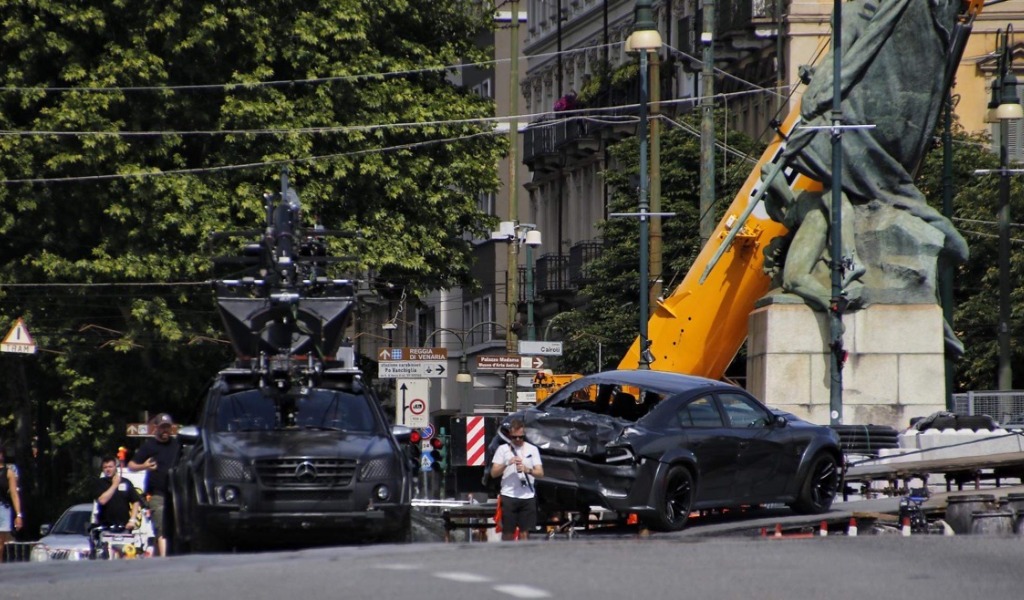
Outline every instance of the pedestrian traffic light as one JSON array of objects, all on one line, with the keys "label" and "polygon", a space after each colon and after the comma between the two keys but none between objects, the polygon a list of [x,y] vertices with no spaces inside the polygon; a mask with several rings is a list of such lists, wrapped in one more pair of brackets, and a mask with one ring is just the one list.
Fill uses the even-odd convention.
[{"label": "pedestrian traffic light", "polygon": [[430,440],[432,448],[430,454],[434,465],[441,470],[446,470],[447,467],[445,457],[446,451],[444,441],[439,437],[435,437]]}]

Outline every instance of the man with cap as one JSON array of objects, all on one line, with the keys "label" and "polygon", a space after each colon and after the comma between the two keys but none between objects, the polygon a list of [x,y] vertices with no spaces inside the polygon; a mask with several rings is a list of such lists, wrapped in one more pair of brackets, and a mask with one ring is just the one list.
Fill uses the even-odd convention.
[{"label": "man with cap", "polygon": [[128,464],[129,469],[135,471],[146,471],[146,493],[149,497],[152,523],[157,540],[158,556],[167,556],[164,509],[166,497],[169,493],[169,471],[177,457],[181,444],[172,436],[173,420],[169,414],[161,413],[153,420],[154,436],[145,441],[136,452]]}]

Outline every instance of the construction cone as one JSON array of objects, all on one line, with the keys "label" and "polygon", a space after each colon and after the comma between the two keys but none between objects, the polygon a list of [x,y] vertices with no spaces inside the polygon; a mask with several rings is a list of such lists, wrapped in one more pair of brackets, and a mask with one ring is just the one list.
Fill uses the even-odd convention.
[{"label": "construction cone", "polygon": [[909,517],[903,517],[902,522],[902,527],[901,531],[903,536],[908,538],[911,534],[911,526]]},{"label": "construction cone", "polygon": [[827,522],[823,520],[820,523],[819,536],[824,537],[828,536],[828,526]]},{"label": "construction cone", "polygon": [[783,537],[782,536],[782,529],[781,524],[776,524],[775,529],[774,537],[779,538]]},{"label": "construction cone", "polygon": [[760,530],[760,536],[763,537],[767,537],[767,528],[763,527]]},{"label": "construction cone", "polygon": [[851,517],[849,523],[848,529],[846,534],[851,537],[856,537],[858,534],[857,524],[855,518]]},{"label": "construction cone", "polygon": [[635,525],[639,524],[638,514],[634,513],[629,513],[626,522],[627,525]]}]

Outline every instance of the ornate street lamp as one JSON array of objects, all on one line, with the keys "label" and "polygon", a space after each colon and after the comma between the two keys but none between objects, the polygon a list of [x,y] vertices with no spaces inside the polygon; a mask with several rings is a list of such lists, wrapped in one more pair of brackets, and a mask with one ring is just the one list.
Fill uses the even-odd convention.
[{"label": "ornate street lamp", "polygon": [[639,228],[640,305],[639,328],[640,342],[638,368],[649,369],[651,360],[648,337],[649,303],[649,256],[650,210],[647,193],[648,185],[648,101],[648,61],[649,53],[659,50],[662,44],[662,39],[655,22],[651,0],[636,0],[634,29],[625,44],[628,52],[638,52],[640,56],[639,143],[639,165],[640,177],[638,206]]}]

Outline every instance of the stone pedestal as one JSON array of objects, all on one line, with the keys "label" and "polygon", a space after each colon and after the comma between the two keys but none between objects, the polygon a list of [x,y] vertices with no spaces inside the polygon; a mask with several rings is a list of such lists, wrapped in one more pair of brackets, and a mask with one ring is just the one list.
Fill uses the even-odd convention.
[{"label": "stone pedestal", "polygon": [[[843,372],[843,423],[885,425],[905,429],[911,419],[945,409],[943,317],[940,307],[934,304],[876,305],[844,315],[844,345],[849,354]],[[814,423],[829,424],[830,398],[829,371],[829,326],[827,313],[815,312],[804,304],[772,303],[754,310],[749,317],[747,387],[750,392],[770,406],[785,410]]]}]

